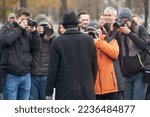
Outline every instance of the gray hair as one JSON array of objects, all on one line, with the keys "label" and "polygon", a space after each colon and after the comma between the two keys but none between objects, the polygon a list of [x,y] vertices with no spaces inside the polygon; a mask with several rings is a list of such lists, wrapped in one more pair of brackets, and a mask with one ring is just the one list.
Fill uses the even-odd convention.
[{"label": "gray hair", "polygon": [[117,16],[117,10],[113,7],[108,7],[106,8],[105,8],[104,12],[109,11],[113,13],[113,14]]}]

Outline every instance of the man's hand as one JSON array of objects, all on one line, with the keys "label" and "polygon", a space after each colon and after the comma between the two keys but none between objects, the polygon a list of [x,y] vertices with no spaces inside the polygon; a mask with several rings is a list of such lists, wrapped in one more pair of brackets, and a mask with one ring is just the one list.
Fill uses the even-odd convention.
[{"label": "man's hand", "polygon": [[27,20],[25,20],[19,21],[21,20],[17,21],[18,25],[24,29],[26,29],[28,27]]},{"label": "man's hand", "polygon": [[127,35],[132,31],[127,27],[121,27],[120,26],[119,31],[126,35]]},{"label": "man's hand", "polygon": [[39,34],[43,34],[44,30],[43,26],[39,26],[38,25],[37,30]]}]

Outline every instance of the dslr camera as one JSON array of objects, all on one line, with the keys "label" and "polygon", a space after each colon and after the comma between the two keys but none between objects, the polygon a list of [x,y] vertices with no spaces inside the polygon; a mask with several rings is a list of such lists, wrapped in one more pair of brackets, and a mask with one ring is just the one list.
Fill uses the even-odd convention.
[{"label": "dslr camera", "polygon": [[37,27],[37,22],[35,20],[29,19],[27,21],[29,26],[33,27]]},{"label": "dslr camera", "polygon": [[122,26],[124,26],[124,22],[120,19],[113,24],[113,28],[116,30]]},{"label": "dslr camera", "polygon": [[48,35],[46,36],[51,36],[54,32],[54,30],[48,27],[50,26],[47,25],[43,25],[44,30],[43,34]]}]

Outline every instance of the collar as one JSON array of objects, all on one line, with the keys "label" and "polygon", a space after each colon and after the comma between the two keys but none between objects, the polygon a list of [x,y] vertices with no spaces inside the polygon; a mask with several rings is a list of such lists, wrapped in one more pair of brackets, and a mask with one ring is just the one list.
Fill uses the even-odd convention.
[{"label": "collar", "polygon": [[83,34],[76,28],[70,28],[66,30],[64,34]]}]

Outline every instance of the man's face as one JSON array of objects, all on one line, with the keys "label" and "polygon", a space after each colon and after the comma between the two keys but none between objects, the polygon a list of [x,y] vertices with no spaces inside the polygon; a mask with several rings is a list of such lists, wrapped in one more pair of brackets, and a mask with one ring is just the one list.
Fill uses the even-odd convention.
[{"label": "man's face", "polygon": [[105,22],[109,24],[112,24],[116,21],[117,17],[113,12],[109,11],[104,11]]},{"label": "man's face", "polygon": [[14,22],[15,21],[15,17],[10,17],[8,20],[8,22]]},{"label": "man's face", "polygon": [[18,24],[22,23],[27,26],[28,26],[27,18],[28,20],[29,18],[29,16],[23,15],[22,15],[16,19],[16,21]]},{"label": "man's face", "polygon": [[124,22],[125,27],[129,27],[127,28],[131,27],[132,23],[131,21],[125,18],[123,19],[122,20],[123,24]]},{"label": "man's face", "polygon": [[90,21],[90,16],[87,14],[83,14],[79,17],[81,18],[79,19],[81,23],[80,24],[81,27],[85,29],[85,27],[86,29]]}]

